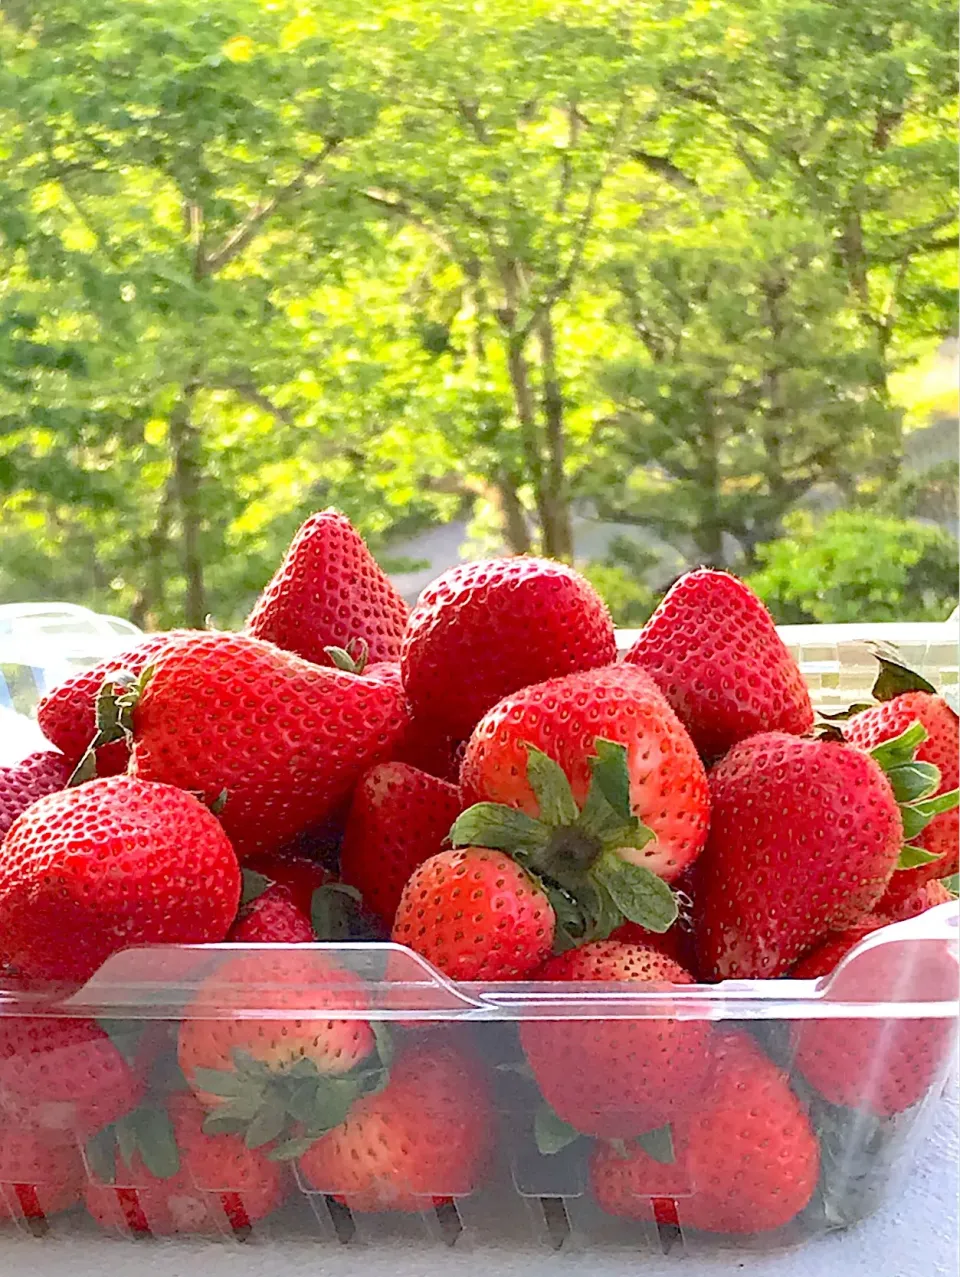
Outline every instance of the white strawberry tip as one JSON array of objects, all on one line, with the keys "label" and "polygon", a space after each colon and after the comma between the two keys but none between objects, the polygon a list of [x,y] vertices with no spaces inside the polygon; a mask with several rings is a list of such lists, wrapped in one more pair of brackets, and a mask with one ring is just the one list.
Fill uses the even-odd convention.
[{"label": "white strawberry tip", "polygon": [[598,736],[590,763],[592,780],[584,805],[578,807],[564,770],[544,752],[527,743],[527,778],[538,804],[538,819],[501,803],[479,802],[460,815],[449,833],[453,847],[476,846],[504,851],[526,870],[549,898],[557,916],[557,948],[564,949],[606,937],[627,919],[658,933],[666,932],[678,917],[678,903],[669,886],[649,869],[626,861],[620,853],[623,848],[643,849],[655,836],[632,812],[626,747]]},{"label": "white strawberry tip", "polygon": [[882,769],[890,785],[899,808],[903,827],[904,842],[895,870],[904,870],[931,863],[939,858],[913,842],[937,815],[955,809],[960,801],[960,790],[956,789],[938,794],[941,778],[940,769],[933,763],[917,761],[916,750],[929,736],[921,722],[915,721],[898,736],[882,742],[868,752]]}]

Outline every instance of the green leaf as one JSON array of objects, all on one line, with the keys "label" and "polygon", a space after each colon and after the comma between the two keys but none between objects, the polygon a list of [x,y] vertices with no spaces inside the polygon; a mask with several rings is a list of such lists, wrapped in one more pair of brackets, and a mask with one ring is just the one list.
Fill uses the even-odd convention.
[{"label": "green leaf", "polygon": [[279,1098],[273,1095],[266,1095],[259,1109],[248,1125],[245,1136],[246,1146],[251,1149],[259,1148],[273,1141],[283,1133],[287,1122],[287,1116],[284,1104]]},{"label": "green leaf", "polygon": [[259,872],[243,867],[242,872],[242,892],[240,902],[241,907],[249,904],[258,898],[273,884],[271,880]]},{"label": "green leaf", "polygon": [[119,1154],[123,1162],[129,1169],[132,1165],[133,1159],[137,1149],[138,1138],[134,1114],[125,1115],[118,1119],[115,1125],[116,1138]]},{"label": "green leaf", "polygon": [[301,1056],[293,1063],[284,1068],[283,1075],[288,1078],[303,1079],[311,1078],[315,1080],[320,1077],[320,1072],[315,1061],[307,1056]]},{"label": "green leaf", "polygon": [[675,1163],[675,1153],[672,1136],[672,1129],[670,1124],[648,1131],[637,1137],[637,1142],[650,1157],[659,1163],[667,1165]]},{"label": "green leaf", "polygon": [[900,808],[903,832],[903,840],[907,843],[912,842],[926,828],[930,821],[929,817],[913,806],[907,805]]},{"label": "green leaf", "polygon": [[537,1148],[541,1154],[552,1156],[581,1138],[581,1133],[560,1118],[549,1105],[543,1103],[537,1108],[534,1119],[534,1135]]},{"label": "green leaf", "polygon": [[594,781],[614,811],[620,815],[622,821],[627,822],[632,816],[630,797],[630,780],[627,748],[623,744],[598,737],[594,742],[595,755],[588,760]]},{"label": "green leaf", "polygon": [[678,916],[677,902],[669,886],[648,869],[628,863],[612,852],[605,852],[592,870],[592,875],[609,893],[615,905],[627,919],[658,933],[666,932]]},{"label": "green leaf", "polygon": [[482,802],[470,807],[458,817],[451,829],[449,837],[453,847],[477,846],[501,850],[507,852],[543,849],[549,841],[550,832],[544,824],[520,811],[500,804]]},{"label": "green leaf", "polygon": [[939,857],[916,846],[906,845],[902,849],[896,865],[897,870],[911,869],[930,863],[938,859]]},{"label": "green leaf", "polygon": [[224,1100],[222,1104],[218,1105],[216,1111],[226,1117],[237,1118],[247,1122],[251,1121],[260,1110],[264,1102],[265,1096],[263,1091],[255,1087],[251,1086],[249,1090],[243,1094],[229,1099]]},{"label": "green leaf", "polygon": [[328,1078],[318,1090],[312,1113],[306,1124],[310,1130],[327,1131],[341,1124],[346,1118],[353,1104],[358,1097],[360,1089],[356,1081],[343,1078]]},{"label": "green leaf", "polygon": [[941,881],[948,892],[955,897],[960,896],[960,874],[956,873]]},{"label": "green leaf", "polygon": [[301,1156],[307,1152],[317,1140],[309,1136],[287,1140],[277,1144],[267,1155],[268,1159],[274,1161],[289,1161]]},{"label": "green leaf", "polygon": [[926,730],[918,720],[896,737],[881,743],[869,751],[871,755],[886,773],[892,768],[913,762],[916,749],[928,736]]},{"label": "green leaf", "polygon": [[242,1073],[252,1078],[264,1081],[271,1080],[271,1071],[268,1065],[255,1057],[249,1052],[241,1048],[234,1047],[232,1051],[232,1055],[235,1066]]},{"label": "green leaf", "polygon": [[224,787],[218,794],[214,800],[209,804],[210,813],[216,816],[220,816],[226,808],[229,796],[229,791]]},{"label": "green leaf", "polygon": [[286,1100],[286,1110],[297,1121],[306,1123],[311,1120],[316,1110],[318,1099],[318,1092],[323,1084],[320,1079],[304,1080],[295,1087]]},{"label": "green leaf", "polygon": [[880,670],[872,690],[872,695],[876,701],[883,702],[891,700],[905,692],[917,690],[933,693],[937,690],[928,680],[905,664],[896,648],[888,644],[870,643],[869,647],[880,664]]},{"label": "green leaf", "polygon": [[940,783],[940,771],[934,764],[917,761],[898,765],[887,770],[886,774],[898,803],[912,804],[935,793]]},{"label": "green leaf", "polygon": [[116,1135],[115,1128],[112,1124],[105,1127],[87,1141],[85,1148],[88,1165],[96,1179],[105,1184],[114,1184],[116,1177]]},{"label": "green leaf", "polygon": [[224,1098],[230,1098],[242,1095],[250,1089],[250,1079],[234,1071],[212,1069],[199,1067],[194,1070],[194,1080],[196,1084],[202,1091]]},{"label": "green leaf", "polygon": [[369,1022],[375,1039],[378,1057],[383,1067],[389,1068],[394,1059],[394,1045],[393,1036],[386,1022],[373,1020]]},{"label": "green leaf", "polygon": [[180,1157],[171,1120],[166,1110],[152,1107],[145,1107],[136,1111],[133,1118],[137,1134],[137,1144],[143,1163],[151,1174],[161,1179],[168,1179],[177,1174],[180,1168]]},{"label": "green leaf", "polygon": [[956,788],[911,804],[912,809],[929,819],[956,808],[960,802],[960,789]]},{"label": "green leaf", "polygon": [[248,1124],[247,1120],[228,1116],[217,1110],[206,1115],[203,1122],[203,1130],[209,1135],[222,1134],[241,1134],[246,1128]]},{"label": "green leaf", "polygon": [[568,778],[559,764],[542,751],[526,742],[522,742],[527,751],[527,778],[538,803],[540,821],[551,826],[570,826],[577,820],[579,813]]},{"label": "green leaf", "polygon": [[360,892],[354,887],[341,883],[328,883],[316,888],[311,899],[311,923],[317,940],[329,942],[349,939],[353,931],[356,907],[362,900]]}]

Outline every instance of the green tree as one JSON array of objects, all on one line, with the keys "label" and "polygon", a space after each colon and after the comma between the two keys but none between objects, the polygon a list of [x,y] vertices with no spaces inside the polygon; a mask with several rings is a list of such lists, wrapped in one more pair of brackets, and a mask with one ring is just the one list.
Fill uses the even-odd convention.
[{"label": "green tree", "polygon": [[786,520],[786,534],[780,539],[757,548],[760,568],[747,579],[780,623],[945,620],[957,601],[957,540],[941,529],[913,521],[884,517],[863,511],[839,510],[818,522],[807,512],[796,512]]}]

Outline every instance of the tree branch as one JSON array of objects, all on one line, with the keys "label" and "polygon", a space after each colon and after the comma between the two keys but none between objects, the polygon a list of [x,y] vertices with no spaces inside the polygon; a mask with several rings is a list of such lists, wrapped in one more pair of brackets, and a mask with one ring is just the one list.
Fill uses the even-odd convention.
[{"label": "tree branch", "polygon": [[237,227],[227,236],[218,249],[203,256],[201,277],[215,274],[241,253],[259,232],[261,227],[277,208],[293,199],[301,193],[311,177],[341,142],[341,138],[331,138],[326,141],[321,151],[302,165],[297,175],[270,198],[257,204]]},{"label": "tree branch", "polygon": [[628,153],[629,157],[674,184],[685,189],[698,189],[698,183],[667,157],[659,156],[637,149],[631,149]]},{"label": "tree branch", "polygon": [[268,396],[258,388],[248,374],[238,372],[221,379],[207,380],[206,384],[211,389],[229,390],[246,400],[285,426],[295,426],[295,416],[288,408],[278,405]]}]

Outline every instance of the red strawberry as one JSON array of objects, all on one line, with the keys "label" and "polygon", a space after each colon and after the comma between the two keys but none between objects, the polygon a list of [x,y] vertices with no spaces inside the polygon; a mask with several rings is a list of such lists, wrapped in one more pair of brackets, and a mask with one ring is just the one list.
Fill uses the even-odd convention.
[{"label": "red strawberry", "polygon": [[886,921],[867,913],[860,922],[843,930],[830,932],[788,972],[791,979],[813,979],[832,972],[846,954],[866,936],[886,925]]},{"label": "red strawberry", "polygon": [[624,659],[649,671],[690,733],[700,753],[707,758],[719,756],[740,741],[756,733],[775,730],[802,735],[814,725],[809,694],[797,664],[781,640],[766,609],[746,584],[729,574],[711,569],[700,569],[682,576],[665,596]]},{"label": "red strawberry", "polygon": [[364,640],[373,661],[396,660],[410,610],[345,516],[330,509],[312,515],[297,532],[280,567],[265,589],[246,622],[246,632],[257,638],[267,640],[312,662],[328,664],[327,646],[345,647],[350,640]]},{"label": "red strawberry", "polygon": [[395,916],[391,939],[416,951],[449,977],[462,980],[522,979],[530,974],[549,954],[554,938],[556,918],[549,900],[533,880],[509,855],[483,848],[469,847],[436,854],[417,868],[404,888]]},{"label": "red strawberry", "polygon": [[9,831],[0,860],[0,957],[28,978],[84,982],[114,951],[141,944],[217,942],[224,938],[236,913],[240,892],[240,873],[235,854],[218,820],[194,796],[174,787],[115,776],[47,796],[26,810]]},{"label": "red strawberry", "polygon": [[0,767],[0,842],[19,815],[28,807],[40,798],[64,788],[72,770],[72,766],[62,753],[54,751],[39,751],[29,755],[19,763],[11,766]]},{"label": "red strawberry", "polygon": [[[617,1140],[660,1127],[697,1102],[711,1063],[710,1028],[706,1020],[670,1018],[677,1008],[666,1005],[661,1018],[567,1019],[531,1019],[520,1023],[521,1044],[544,1098],[562,1120],[584,1133]],[[656,950],[609,940],[592,943],[549,959],[532,977],[539,981],[624,983],[651,992],[694,983],[690,973]]]},{"label": "red strawberry", "polygon": [[421,1211],[447,1198],[467,1196],[478,1186],[492,1153],[496,1119],[487,1080],[477,1061],[451,1043],[431,1038],[429,1042],[413,1042],[402,1049],[394,1061],[386,1089],[358,1100],[343,1121],[300,1156],[300,1172],[315,1189],[331,1195],[355,1212]]},{"label": "red strawberry", "polygon": [[875,759],[857,749],[834,741],[807,739],[781,733],[762,733],[736,745],[710,773],[711,827],[707,847],[698,865],[695,931],[701,969],[712,978],[771,978],[786,972],[799,957],[828,933],[852,925],[877,904],[896,865],[903,840],[902,818],[891,785]]},{"label": "red strawberry", "polygon": [[[919,721],[929,734],[916,750],[917,760],[934,764],[940,770],[940,785],[937,794],[955,790],[960,782],[960,764],[958,760],[958,718],[943,698],[925,691],[910,691],[858,713],[842,726],[847,741],[867,751],[899,735],[913,723]],[[939,858],[898,872],[891,883],[894,897],[931,879],[946,877],[957,871],[960,841],[960,813],[956,807],[935,816],[923,831],[909,842]],[[886,912],[881,903],[877,911]]]},{"label": "red strawberry", "polygon": [[[363,1017],[370,1007],[364,983],[320,951],[279,948],[268,956],[256,954],[233,956],[203,981],[182,1020],[179,1037],[179,1063],[188,1083],[213,1116],[260,1143],[294,1133],[298,1123],[321,1132],[340,1120],[352,1101],[384,1070],[374,1029]],[[317,1115],[304,1108],[303,1088],[312,1082]],[[333,1105],[335,1121],[326,1120]]]},{"label": "red strawberry", "polygon": [[269,644],[244,635],[209,632],[177,644],[159,657],[133,712],[133,772],[142,779],[161,781],[197,792],[209,803],[226,791],[222,822],[241,859],[275,848],[332,813],[366,768],[386,755],[404,727],[405,711],[399,690],[381,682],[313,664]]},{"label": "red strawberry", "polygon": [[250,858],[244,867],[261,875],[270,883],[286,889],[289,893],[295,908],[309,919],[315,891],[331,881],[332,875],[322,864],[308,857],[291,851],[283,850]]},{"label": "red strawberry", "polygon": [[542,559],[518,557],[466,563],[450,569],[424,590],[408,622],[401,655],[404,684],[415,714],[436,723],[439,729],[454,739],[466,738],[480,717],[501,698],[533,682],[612,663],[617,653],[611,616],[599,595],[585,579],[565,565]]},{"label": "red strawberry", "polygon": [[[38,722],[45,735],[66,757],[72,768],[77,764],[94,738],[97,728],[97,698],[108,676],[124,670],[136,677],[172,642],[193,632],[189,631],[173,631],[153,635],[143,640],[138,646],[106,660],[69,678],[55,687],[40,700],[37,709]],[[129,749],[126,740],[118,739],[99,748],[97,755],[97,774],[103,777],[125,772],[129,758]]]},{"label": "red strawberry", "polygon": [[909,871],[895,873],[883,896],[868,919],[872,917],[885,924],[905,920],[919,915],[929,909],[951,901],[956,898],[942,882],[935,880],[927,881],[911,888],[908,881],[906,891],[900,885],[899,878],[909,878]]},{"label": "red strawberry", "polygon": [[594,1153],[590,1169],[591,1186],[600,1206],[609,1213],[632,1219],[651,1219],[652,1199],[674,1198],[676,1216],[682,1228],[733,1234],[761,1233],[781,1228],[806,1207],[816,1187],[819,1170],[818,1146],[805,1112],[787,1082],[786,1075],[771,1062],[745,1033],[729,1030],[716,1036],[714,1051],[714,1073],[705,1095],[693,1110],[679,1120],[673,1128],[674,1164],[664,1165],[635,1143],[624,1149],[600,1144]]},{"label": "red strawberry", "polygon": [[2,1123],[0,1127],[0,1220],[20,1218],[43,1221],[46,1217],[68,1209],[79,1201],[83,1182],[83,1166],[75,1144],[43,1132],[22,1129]]},{"label": "red strawberry", "polygon": [[86,1187],[85,1202],[90,1215],[104,1228],[160,1236],[182,1233],[213,1234],[230,1230],[242,1234],[282,1204],[288,1182],[285,1170],[258,1149],[249,1148],[234,1133],[206,1134],[203,1129],[203,1109],[188,1096],[179,1096],[170,1101],[170,1111],[179,1157],[179,1167],[164,1179],[148,1170],[140,1153],[135,1153],[129,1166],[118,1168],[113,1184],[92,1180]]},{"label": "red strawberry", "polygon": [[622,859],[647,868],[670,883],[697,857],[705,841],[708,821],[708,788],[703,766],[685,730],[649,676],[642,670],[623,665],[579,673],[527,687],[501,701],[479,722],[467,746],[460,775],[465,798],[497,802],[535,816],[540,805],[528,778],[528,749],[531,744],[557,762],[567,776],[577,804],[584,805],[594,772],[597,738],[626,746],[630,810],[655,836],[639,848],[623,848]]},{"label": "red strawberry", "polygon": [[[956,1030],[954,1018],[904,1018],[893,1014],[871,1018],[826,1018],[798,1021],[793,1029],[794,1067],[830,1103],[869,1111],[884,1118],[910,1109],[933,1089],[951,1058]],[[871,1004],[895,1002],[955,1003],[958,995],[956,961],[945,945],[888,940],[849,960],[831,979],[823,1004],[828,1013],[831,1001]],[[790,975],[807,980],[832,973],[839,963],[874,927],[862,926],[833,937],[799,962]]]},{"label": "red strawberry", "polygon": [[462,806],[458,788],[403,763],[392,762],[377,765],[363,775],[354,793],[341,850],[340,870],[343,881],[359,889],[367,907],[389,927],[393,922],[404,886],[417,866],[440,851]]},{"label": "red strawberry", "polygon": [[278,943],[282,944],[313,943],[315,937],[310,918],[298,908],[288,888],[274,884],[239,910],[237,918],[226,939],[231,943],[265,944]]},{"label": "red strawberry", "polygon": [[73,1133],[83,1139],[138,1106],[143,1093],[143,1082],[108,1036],[93,1020],[42,1016],[13,1016],[0,1019],[0,1110],[18,1127]]}]

